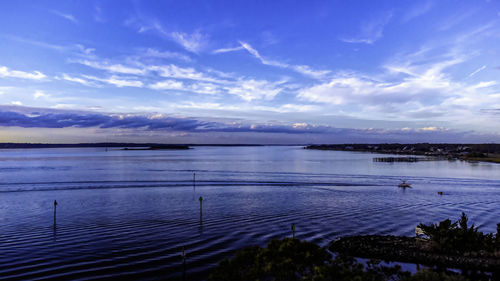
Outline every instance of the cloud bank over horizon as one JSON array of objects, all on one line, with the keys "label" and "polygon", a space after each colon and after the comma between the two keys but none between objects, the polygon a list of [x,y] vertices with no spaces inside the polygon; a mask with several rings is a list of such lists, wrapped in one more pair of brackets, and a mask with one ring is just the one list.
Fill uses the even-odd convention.
[{"label": "cloud bank over horizon", "polygon": [[[442,142],[449,138],[453,138],[454,142],[477,142],[486,137],[495,138],[499,136],[494,134],[482,135],[472,132],[464,132],[435,127],[388,129],[363,129],[341,128],[330,126],[320,126],[303,123],[284,124],[252,123],[242,120],[206,120],[202,118],[184,117],[174,117],[161,114],[108,114],[92,112],[54,109],[32,108],[17,106],[0,106],[0,127],[7,131],[11,128],[22,129],[76,129],[80,128],[101,130],[109,135],[118,135],[128,131],[126,135],[117,139],[121,141],[136,141],[136,139],[127,137],[153,132],[157,136],[161,136],[167,142],[193,142],[191,138],[182,139],[183,135],[196,135],[203,136],[202,141],[193,141],[197,143],[218,143],[216,136],[223,134],[232,134],[231,143],[248,143],[248,134],[253,134],[252,140],[257,143],[271,143],[275,144],[284,143],[304,144],[308,143],[373,142],[405,142],[410,143],[427,141]],[[175,140],[168,138],[172,134],[176,136]],[[103,139],[97,138],[92,141],[98,141]],[[294,140],[289,143],[286,139]]]},{"label": "cloud bank over horizon", "polygon": [[22,0],[0,4],[0,76],[0,140],[30,141],[34,137],[42,141],[69,140],[65,131],[99,141],[105,133],[111,139],[132,139],[146,142],[169,136],[181,141],[247,142],[282,143],[426,141],[455,142],[500,142],[499,110],[500,106],[500,65],[496,60],[500,51],[500,7],[494,0],[474,3],[448,1],[408,3],[399,1],[351,3],[320,1],[313,3],[293,3],[277,1],[270,3],[232,3],[213,1],[208,5],[199,1],[180,2],[176,1],[147,2],[133,1],[68,1],[63,3],[47,0],[35,2]]}]

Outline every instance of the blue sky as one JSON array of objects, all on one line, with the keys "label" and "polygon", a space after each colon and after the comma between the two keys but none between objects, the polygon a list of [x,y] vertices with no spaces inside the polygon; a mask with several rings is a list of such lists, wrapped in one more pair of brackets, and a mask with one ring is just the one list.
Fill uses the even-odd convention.
[{"label": "blue sky", "polygon": [[26,1],[0,1],[0,141],[35,142],[127,141],[146,142],[231,143],[328,143],[351,142],[500,142],[500,2],[494,1],[131,1]]}]

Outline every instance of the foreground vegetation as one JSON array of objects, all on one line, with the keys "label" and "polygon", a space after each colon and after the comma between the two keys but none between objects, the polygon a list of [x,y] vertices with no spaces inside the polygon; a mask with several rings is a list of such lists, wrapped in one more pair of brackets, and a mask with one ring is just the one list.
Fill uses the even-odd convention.
[{"label": "foreground vegetation", "polygon": [[[500,261],[500,224],[497,225],[497,235],[480,233],[474,225],[469,227],[467,217],[463,212],[461,218],[453,224],[449,219],[436,224],[418,225],[429,238],[425,239],[410,237],[380,236],[367,236],[347,237],[335,242],[330,245],[330,251],[339,253],[334,258],[326,249],[312,243],[289,238],[270,241],[265,248],[255,246],[242,249],[236,252],[234,258],[223,260],[210,276],[208,280],[321,280],[399,280],[403,281],[434,280],[496,280],[500,277],[498,272]],[[421,270],[414,274],[404,271],[399,265],[391,266],[381,264],[380,260],[401,261],[415,263],[426,264],[432,267],[436,265],[445,265],[438,270]],[[448,271],[444,268],[463,268],[463,275]],[[369,262],[360,262],[353,257],[361,257],[370,258]],[[487,274],[482,273],[484,266],[489,269]],[[440,264],[440,260],[445,260],[445,264]],[[462,267],[464,261],[467,266]],[[493,267],[486,267],[492,263]]]},{"label": "foreground vegetation", "polygon": [[406,280],[410,281],[431,280],[469,280],[458,274],[425,270],[420,271],[413,275],[401,269],[400,265],[392,266],[385,266],[380,264],[380,260],[371,260],[365,264],[359,262],[351,256],[339,255],[332,259],[332,255],[325,249],[313,243],[301,241],[297,239],[286,238],[281,240],[271,240],[266,247],[262,248],[255,246],[245,248],[236,252],[235,256],[232,260],[227,259],[223,260],[209,277],[209,281],[250,280],[272,280],[281,281],[308,280],[312,281],[333,280],[371,280],[375,281],[392,280]]},{"label": "foreground vegetation", "polygon": [[429,236],[431,244],[430,245],[433,251],[446,254],[476,255],[481,254],[491,254],[500,257],[497,252],[500,252],[500,222],[497,226],[497,231],[496,235],[479,232],[477,228],[473,225],[469,227],[468,224],[468,218],[466,214],[462,212],[460,219],[452,223],[450,219],[443,220],[438,224],[432,224],[428,225],[422,224],[418,224],[425,234]]}]

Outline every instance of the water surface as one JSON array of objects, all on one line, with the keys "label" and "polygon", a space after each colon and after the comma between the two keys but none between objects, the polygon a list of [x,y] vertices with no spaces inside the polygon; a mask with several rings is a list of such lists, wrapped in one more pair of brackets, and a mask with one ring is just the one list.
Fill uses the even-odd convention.
[{"label": "water surface", "polygon": [[[203,280],[221,258],[228,257],[237,249],[249,245],[263,245],[271,239],[291,236],[290,225],[296,224],[296,237],[326,246],[331,240],[346,235],[375,234],[414,235],[414,227],[420,222],[429,223],[448,218],[456,219],[463,210],[481,231],[495,232],[500,215],[500,164],[439,161],[408,163],[389,163],[373,162],[372,158],[381,155],[367,153],[305,150],[300,147],[280,146],[257,147],[198,147],[185,151],[127,151],[99,148],[0,150],[0,279],[117,279],[180,279],[182,271],[180,252],[185,246],[189,280]],[[413,188],[404,190],[396,188],[401,178],[412,183]],[[57,227],[53,228],[53,200],[58,200]],[[203,197],[203,223],[200,225],[199,196]],[[443,196],[436,195],[438,191],[444,192]]]}]

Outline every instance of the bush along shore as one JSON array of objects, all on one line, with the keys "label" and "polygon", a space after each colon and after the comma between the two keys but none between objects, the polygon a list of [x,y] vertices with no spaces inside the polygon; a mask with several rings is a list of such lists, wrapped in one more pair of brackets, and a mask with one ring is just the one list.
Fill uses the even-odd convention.
[{"label": "bush along shore", "polygon": [[[500,224],[497,224],[497,235],[481,233],[474,225],[469,227],[467,217],[463,212],[461,218],[453,223],[448,219],[437,224],[425,225],[420,223],[419,227],[427,238],[413,237],[379,236],[374,235],[345,237],[331,243],[328,250],[313,243],[290,238],[272,240],[263,248],[256,246],[248,247],[237,251],[233,258],[221,261],[211,274],[208,280],[402,280],[500,280]],[[382,260],[426,265],[428,268],[420,270],[413,274],[404,270],[398,265],[391,266],[381,263]],[[358,262],[357,257],[370,259],[366,262]],[[460,269],[460,273],[448,269]],[[335,253],[335,258],[331,253]]]}]

